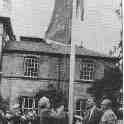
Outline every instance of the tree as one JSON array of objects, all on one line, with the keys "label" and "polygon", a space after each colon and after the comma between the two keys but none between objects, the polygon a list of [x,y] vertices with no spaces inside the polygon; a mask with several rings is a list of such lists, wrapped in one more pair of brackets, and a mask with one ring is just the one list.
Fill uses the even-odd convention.
[{"label": "tree", "polygon": [[119,104],[117,101],[118,93],[119,95],[120,88],[122,88],[123,83],[122,74],[119,68],[117,67],[113,68],[106,68],[105,71],[103,79],[95,81],[92,86],[92,87],[88,89],[88,92],[92,94],[96,100],[97,104],[99,104],[103,98],[104,99],[106,97],[112,100],[113,104],[113,107],[117,109],[118,108],[118,104]]}]

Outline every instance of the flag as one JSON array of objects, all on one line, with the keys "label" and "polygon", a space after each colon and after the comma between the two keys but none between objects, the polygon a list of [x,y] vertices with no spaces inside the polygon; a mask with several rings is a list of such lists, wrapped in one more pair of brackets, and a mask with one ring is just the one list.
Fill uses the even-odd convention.
[{"label": "flag", "polygon": [[80,4],[80,0],[76,0],[76,15],[78,18],[79,14],[79,10]]},{"label": "flag", "polygon": [[71,40],[71,28],[72,12],[72,0],[55,0],[55,3],[52,17],[49,26],[48,24],[48,28],[46,32],[45,33],[45,38],[48,39],[58,42],[69,44]]},{"label": "flag", "polygon": [[79,16],[82,22],[84,19],[84,0],[77,0],[76,3],[76,15],[78,18]]}]

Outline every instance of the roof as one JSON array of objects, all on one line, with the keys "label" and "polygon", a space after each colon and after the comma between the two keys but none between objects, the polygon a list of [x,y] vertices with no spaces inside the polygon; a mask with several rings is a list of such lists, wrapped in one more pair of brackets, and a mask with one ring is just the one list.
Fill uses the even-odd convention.
[{"label": "roof", "polygon": [[10,40],[14,40],[15,38],[15,36],[14,36],[12,27],[10,18],[8,17],[1,17],[0,15],[0,22],[4,24],[6,33],[7,33],[10,39]]},{"label": "roof", "polygon": [[[49,44],[43,41],[42,43],[41,39],[39,42],[29,41],[12,41],[8,42],[5,48],[4,47],[4,51],[20,51],[35,52],[42,53],[40,52],[44,53],[53,54],[59,54],[61,55],[68,54],[69,56],[70,52],[70,47],[71,49],[70,45],[66,46],[58,44],[53,43]],[[87,49],[87,48],[76,46],[76,55],[83,56],[87,56],[101,58],[110,58],[108,59],[112,58],[110,59],[114,58],[108,55],[102,54],[98,52],[96,52],[92,50]]]}]

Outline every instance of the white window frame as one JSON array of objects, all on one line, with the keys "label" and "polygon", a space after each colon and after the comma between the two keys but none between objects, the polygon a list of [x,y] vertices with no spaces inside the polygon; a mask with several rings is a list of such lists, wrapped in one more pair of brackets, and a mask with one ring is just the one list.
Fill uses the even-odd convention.
[{"label": "white window frame", "polygon": [[[25,77],[34,78],[38,78],[39,70],[39,56],[35,56],[30,55],[26,56],[24,58],[24,75]],[[34,71],[31,70],[38,70],[33,72]]]},{"label": "white window frame", "polygon": [[[22,97],[22,108],[21,106],[23,113],[25,111],[34,110],[32,109],[38,110],[38,105],[36,108],[35,104],[36,106],[36,101],[37,99],[33,97]],[[32,100],[32,106],[30,108],[29,104],[29,100]],[[26,105],[27,104],[27,107],[25,107]],[[27,101],[28,103],[25,102]]]},{"label": "white window frame", "polygon": [[[95,67],[94,63],[90,62],[85,62],[81,61],[80,66],[80,80],[87,81],[94,81],[94,77]],[[83,69],[86,68],[86,70]],[[88,66],[89,66],[89,67],[88,68]]]},{"label": "white window frame", "polygon": [[[82,108],[82,103],[87,101],[87,99],[79,99],[78,101],[77,99],[76,106],[76,110],[75,111],[76,115],[83,117],[82,116],[82,112],[84,112],[84,110]],[[79,109],[77,109],[77,104],[79,101]],[[76,114],[79,113],[81,114]],[[86,103],[85,102],[85,104],[86,104]]]},{"label": "white window frame", "polygon": [[81,101],[79,101],[80,103],[79,102],[80,106],[79,104],[79,109],[77,109],[77,102],[76,105],[76,113],[80,113],[79,116],[82,116],[82,113],[81,104],[82,106]]}]

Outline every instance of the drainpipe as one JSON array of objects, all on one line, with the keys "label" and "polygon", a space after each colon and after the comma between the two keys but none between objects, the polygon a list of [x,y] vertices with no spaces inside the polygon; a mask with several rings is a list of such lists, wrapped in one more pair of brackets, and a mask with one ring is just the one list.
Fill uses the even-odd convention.
[{"label": "drainpipe", "polygon": [[3,44],[3,35],[4,29],[4,25],[0,20],[0,83],[1,83],[2,69],[2,50],[3,46],[2,48]]}]

